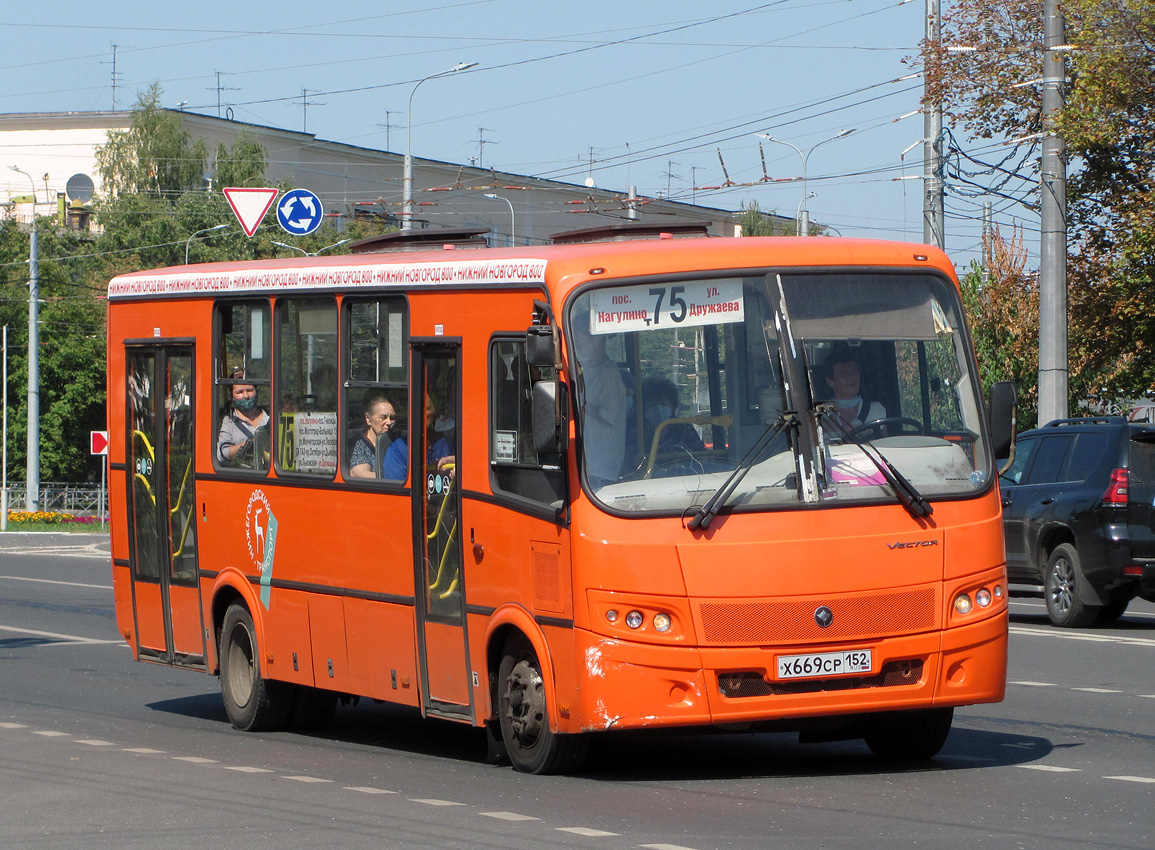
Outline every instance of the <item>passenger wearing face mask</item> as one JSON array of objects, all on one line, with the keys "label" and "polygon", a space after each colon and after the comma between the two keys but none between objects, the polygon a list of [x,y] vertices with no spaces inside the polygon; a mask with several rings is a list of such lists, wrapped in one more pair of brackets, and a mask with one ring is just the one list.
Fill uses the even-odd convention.
[{"label": "passenger wearing face mask", "polygon": [[860,393],[861,385],[861,377],[858,363],[848,348],[834,351],[823,363],[826,383],[832,392],[837,413],[847,429],[858,428],[867,423],[887,418],[886,409],[880,402],[865,400]]},{"label": "passenger wearing face mask", "polygon": [[[270,441],[268,433],[270,418],[267,412],[258,405],[258,389],[254,384],[236,383],[231,386],[231,404],[229,412],[222,419],[217,442],[217,456],[220,463],[226,466],[265,469],[268,465]],[[233,370],[232,379],[242,379],[246,377],[243,370]]]},{"label": "passenger wearing face mask", "polygon": [[662,423],[678,416],[678,390],[672,381],[663,377],[649,377],[643,379],[641,397],[643,408],[644,431],[643,436],[645,449],[649,451],[652,445],[654,434],[658,433],[659,442],[657,451],[658,455],[691,452],[705,452],[705,446],[695,428],[688,422],[672,422],[659,429]]}]

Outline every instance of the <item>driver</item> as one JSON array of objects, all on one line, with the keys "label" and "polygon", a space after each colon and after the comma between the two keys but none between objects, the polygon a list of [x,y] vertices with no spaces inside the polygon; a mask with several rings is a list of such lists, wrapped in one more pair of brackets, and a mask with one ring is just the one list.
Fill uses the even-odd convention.
[{"label": "driver", "polygon": [[823,363],[825,381],[832,392],[837,414],[848,430],[860,427],[865,423],[877,421],[887,417],[886,408],[879,402],[864,399],[860,393],[861,376],[858,363],[849,349],[843,349],[832,352]]}]

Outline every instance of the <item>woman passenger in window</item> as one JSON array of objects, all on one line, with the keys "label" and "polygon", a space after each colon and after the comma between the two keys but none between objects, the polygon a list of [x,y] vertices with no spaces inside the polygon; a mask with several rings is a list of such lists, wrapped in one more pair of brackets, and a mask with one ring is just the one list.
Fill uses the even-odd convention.
[{"label": "woman passenger in window", "polygon": [[864,423],[876,421],[887,417],[886,409],[880,402],[867,400],[860,394],[861,382],[860,369],[854,356],[848,348],[834,350],[826,359],[823,364],[826,383],[833,393],[833,400],[842,423],[848,429],[860,428]]},{"label": "woman passenger in window", "polygon": [[366,431],[355,442],[350,459],[350,477],[375,478],[377,474],[378,442],[388,439],[387,433],[396,421],[395,409],[392,403],[384,396],[374,396],[365,404],[364,413],[366,424]]},{"label": "woman passenger in window", "polygon": [[[664,421],[678,416],[679,394],[676,385],[666,377],[647,377],[642,380],[642,389],[644,429],[644,449],[649,452],[655,432]],[[705,452],[705,446],[695,428],[687,422],[668,423],[658,434],[659,443],[657,451],[658,455],[678,452]]]},{"label": "woman passenger in window", "polygon": [[[222,420],[217,441],[217,455],[219,462],[226,466],[262,469],[267,468],[271,443],[268,434],[270,419],[268,413],[258,405],[258,389],[254,384],[238,383],[231,386],[231,408]],[[245,378],[244,370],[238,369],[231,373],[233,380]]]}]

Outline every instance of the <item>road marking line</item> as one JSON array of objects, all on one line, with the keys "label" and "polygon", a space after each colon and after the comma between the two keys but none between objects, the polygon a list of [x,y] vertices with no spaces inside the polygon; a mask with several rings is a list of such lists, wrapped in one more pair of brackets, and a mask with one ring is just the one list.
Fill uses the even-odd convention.
[{"label": "road marking line", "polygon": [[28,728],[27,725],[11,722],[0,722],[0,728],[13,729]]},{"label": "road marking line", "polygon": [[0,625],[0,631],[31,635],[55,639],[63,642],[67,642],[77,644],[123,644],[124,640],[107,640],[86,638],[80,636],[68,635]]},{"label": "road marking line", "polygon": [[1037,636],[1066,640],[1106,643],[1118,643],[1137,646],[1155,647],[1155,639],[1148,639],[1125,636],[1099,635],[1075,632],[1074,633],[1049,629],[1018,626],[1011,626],[1009,630],[1010,634]]},{"label": "road marking line", "polygon": [[557,831],[561,831],[587,837],[606,837],[617,836],[617,833],[609,832],[595,829],[580,827],[571,827],[569,828],[557,828]]},{"label": "road marking line", "polygon": [[434,806],[461,806],[465,803],[435,799],[410,798],[410,802],[419,803]]},{"label": "road marking line", "polygon": [[97,747],[112,746],[116,746],[115,742],[110,742],[101,740],[89,739],[77,739],[75,743]]},{"label": "road marking line", "polygon": [[239,772],[250,773],[269,773],[274,772],[271,770],[257,767],[247,766],[225,766],[225,769]]},{"label": "road marking line", "polygon": [[35,734],[47,737],[55,737],[68,736],[70,733],[58,731],[36,731],[32,734]]},{"label": "road marking line", "polygon": [[212,764],[219,763],[218,760],[193,756],[185,756],[181,757],[171,757],[175,760],[198,764]]},{"label": "road marking line", "polygon": [[1139,694],[1141,695],[1137,695],[1142,698],[1155,699],[1155,694]]},{"label": "road marking line", "polygon": [[166,754],[166,751],[162,751],[156,749],[140,747],[142,748],[125,748],[125,751],[140,754]]},{"label": "road marking line", "polygon": [[1029,681],[1013,681],[1008,684],[1029,687],[1054,687],[1056,683]]},{"label": "road marking line", "polygon": [[360,786],[347,786],[343,789],[368,794],[396,794],[400,792],[372,787]]},{"label": "road marking line", "polygon": [[1025,769],[1029,769],[1050,772],[1081,772],[1081,769],[1041,764],[1023,764],[1015,766]]},{"label": "road marking line", "polygon": [[1100,688],[1094,687],[1075,687],[1070,690],[1076,691],[1101,694],[1110,694],[1123,693],[1123,691],[1115,689]]},{"label": "road marking line", "polygon": [[644,844],[639,846],[651,850],[694,850],[694,848],[690,848],[679,845],[659,843],[654,844]]},{"label": "road marking line", "polygon": [[1106,776],[1102,778],[1124,781],[1151,784],[1155,784],[1155,777],[1128,776],[1124,775],[1118,776]]},{"label": "road marking line", "polygon": [[496,811],[498,812],[482,812],[481,815],[507,821],[534,821],[539,820],[539,818],[511,812]]},{"label": "road marking line", "polygon": [[106,590],[113,590],[112,585],[103,585],[45,579],[37,578],[0,575],[0,579],[19,581],[24,581],[87,588]]},{"label": "road marking line", "polygon": [[282,776],[283,779],[297,781],[305,783],[332,783],[333,780],[318,777],[299,775],[289,775],[287,776]]}]

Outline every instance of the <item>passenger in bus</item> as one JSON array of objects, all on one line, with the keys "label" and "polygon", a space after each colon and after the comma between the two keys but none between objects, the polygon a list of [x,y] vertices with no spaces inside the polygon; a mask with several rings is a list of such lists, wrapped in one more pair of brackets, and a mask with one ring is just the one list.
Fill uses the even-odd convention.
[{"label": "passenger in bus", "polygon": [[619,479],[625,455],[626,440],[625,433],[627,394],[618,366],[606,353],[604,336],[590,334],[588,314],[577,314],[572,326],[578,365],[582,380],[582,422],[584,437],[586,474],[592,486],[599,487]]},{"label": "passenger in bus", "polygon": [[[223,465],[241,468],[266,469],[268,464],[270,415],[258,405],[258,388],[253,384],[232,384],[230,409],[222,419],[217,441],[217,458]],[[232,379],[244,379],[244,370],[233,370]]]},{"label": "passenger in bus", "polygon": [[360,478],[377,478],[379,444],[390,446],[388,433],[396,421],[395,407],[389,399],[381,395],[371,396],[365,405],[364,414],[366,425],[365,432],[355,441],[350,458],[350,476]]},{"label": "passenger in bus", "polygon": [[865,423],[881,420],[887,417],[886,409],[880,402],[864,399],[861,393],[861,376],[858,362],[849,348],[841,348],[832,352],[822,364],[826,383],[832,392],[837,413],[843,425],[848,429],[859,428]]},{"label": "passenger in bus", "polygon": [[656,431],[658,435],[657,455],[692,452],[705,452],[705,446],[696,429],[690,423],[682,422],[671,423],[659,429],[662,423],[669,419],[678,417],[679,395],[676,385],[666,377],[651,376],[643,379],[642,388],[644,427],[644,446],[646,451],[650,451]]},{"label": "passenger in bus", "polygon": [[[455,474],[455,456],[452,442],[444,436],[439,438],[433,428],[437,411],[430,398],[425,396],[425,422],[427,453],[427,465],[438,470],[446,470],[452,478]],[[382,478],[394,481],[404,481],[408,478],[409,452],[406,439],[399,436],[391,442],[385,454],[382,466]]]}]

